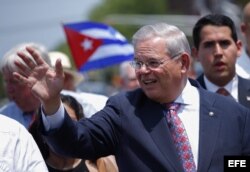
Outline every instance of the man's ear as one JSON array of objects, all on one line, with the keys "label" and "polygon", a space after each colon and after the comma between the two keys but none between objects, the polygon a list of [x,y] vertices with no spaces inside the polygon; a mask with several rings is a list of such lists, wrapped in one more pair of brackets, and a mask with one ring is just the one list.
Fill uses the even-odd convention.
[{"label": "man's ear", "polygon": [[238,40],[236,44],[237,48],[237,57],[238,59],[241,55],[243,45],[241,41],[242,40]]},{"label": "man's ear", "polygon": [[181,62],[181,66],[182,64],[181,69],[182,67],[182,72],[187,72],[189,70],[191,62],[191,59],[189,58],[191,58],[187,53],[183,53],[180,58]]},{"label": "man's ear", "polygon": [[191,54],[194,59],[194,60],[199,61],[198,52],[198,51],[194,46],[191,50]]},{"label": "man's ear", "polygon": [[242,23],[240,27],[241,29],[242,35],[245,35],[247,27],[245,23]]}]

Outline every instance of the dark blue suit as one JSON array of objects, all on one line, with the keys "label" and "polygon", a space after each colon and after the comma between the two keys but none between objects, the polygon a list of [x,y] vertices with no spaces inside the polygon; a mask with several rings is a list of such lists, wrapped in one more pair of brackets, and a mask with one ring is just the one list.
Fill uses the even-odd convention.
[{"label": "dark blue suit", "polygon": [[[242,78],[243,77],[238,76],[238,99],[239,103],[245,106],[246,107],[250,108],[250,80]],[[197,80],[203,88],[207,89],[204,81],[204,74],[200,75],[197,79]]]},{"label": "dark blue suit", "polygon": [[[141,89],[130,92],[118,94],[109,99],[104,109],[97,113],[90,119],[83,119],[78,123],[72,122],[67,115],[61,128],[46,134],[46,138],[55,149],[61,153],[77,156],[86,159],[90,159],[111,154],[115,155],[120,172],[179,172],[183,171],[181,164],[177,157],[168,126],[163,112],[164,108],[158,103],[147,98]],[[224,97],[207,91],[199,87],[200,97],[200,118],[199,141],[199,149],[198,172],[218,172],[223,171],[223,155],[250,155],[250,110]],[[192,81],[192,85],[198,86],[197,81]]]}]

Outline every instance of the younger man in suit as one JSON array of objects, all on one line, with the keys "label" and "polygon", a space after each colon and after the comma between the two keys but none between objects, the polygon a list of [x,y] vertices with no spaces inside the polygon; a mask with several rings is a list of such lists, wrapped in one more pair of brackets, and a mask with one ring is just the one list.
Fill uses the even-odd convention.
[{"label": "younger man in suit", "polygon": [[250,108],[250,81],[237,76],[235,66],[237,58],[240,56],[242,48],[242,42],[238,40],[236,31],[235,26],[232,20],[228,17],[223,15],[217,14],[213,14],[202,17],[195,25],[193,29],[193,40],[194,44],[193,53],[194,55],[200,62],[203,68],[204,73],[197,79],[204,88],[210,91],[228,95],[244,106]]}]

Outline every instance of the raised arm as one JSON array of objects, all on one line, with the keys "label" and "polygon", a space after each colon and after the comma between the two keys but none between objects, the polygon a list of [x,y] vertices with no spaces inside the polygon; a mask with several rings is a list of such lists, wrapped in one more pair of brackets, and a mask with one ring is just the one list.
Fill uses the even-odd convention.
[{"label": "raised arm", "polygon": [[60,93],[63,87],[64,79],[64,75],[62,66],[60,60],[57,60],[55,70],[49,66],[37,52],[31,47],[27,47],[26,50],[31,55],[32,59],[23,52],[18,52],[18,56],[23,60],[16,60],[15,63],[19,70],[18,72],[14,72],[13,75],[17,81],[22,82],[29,85],[32,92],[40,101],[43,106],[43,109],[46,115],[50,115],[56,112],[60,105]]}]

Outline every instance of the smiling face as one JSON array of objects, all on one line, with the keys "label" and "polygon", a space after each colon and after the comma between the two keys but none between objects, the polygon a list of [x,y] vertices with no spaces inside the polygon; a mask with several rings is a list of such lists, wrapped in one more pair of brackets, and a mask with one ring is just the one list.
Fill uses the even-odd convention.
[{"label": "smiling face", "polygon": [[166,43],[163,38],[157,37],[156,38],[143,40],[137,43],[135,47],[135,60],[139,62],[147,63],[149,61],[155,60],[162,61],[159,67],[152,69],[145,65],[143,65],[141,69],[136,69],[136,76],[142,89],[148,97],[158,102],[163,103],[170,102],[176,99],[180,93],[184,86],[186,81],[184,76],[187,72],[189,63],[189,59],[187,55],[179,55],[182,57],[175,59],[171,59],[168,55],[166,51]]},{"label": "smiling face", "polygon": [[203,68],[205,76],[213,83],[219,86],[223,86],[227,84],[235,75],[235,64],[237,59],[240,55],[242,45],[239,40],[236,44],[232,38],[230,28],[225,26],[218,26],[208,25],[203,27],[200,33],[200,43],[198,47],[195,52],[195,55],[200,62]]}]

